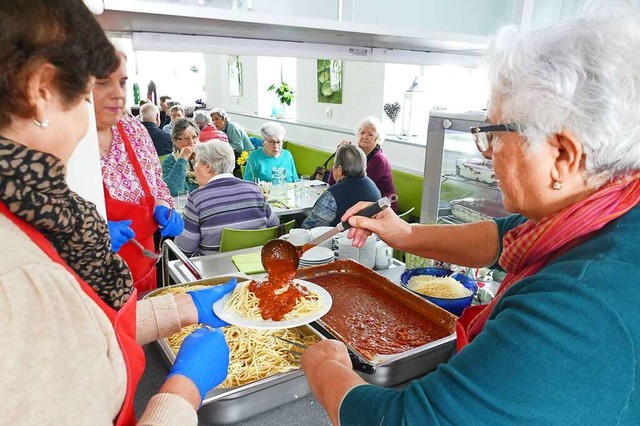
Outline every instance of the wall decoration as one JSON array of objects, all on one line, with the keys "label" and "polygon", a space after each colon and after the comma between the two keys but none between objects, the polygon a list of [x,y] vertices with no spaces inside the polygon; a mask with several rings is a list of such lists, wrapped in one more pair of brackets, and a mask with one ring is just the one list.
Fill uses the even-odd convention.
[{"label": "wall decoration", "polygon": [[230,95],[239,97],[243,95],[242,72],[242,67],[238,56],[228,56],[228,73],[229,87]]},{"label": "wall decoration", "polygon": [[342,83],[342,60],[327,60],[319,59],[317,62],[317,84],[318,102],[325,103],[342,104],[342,94],[343,90]]}]

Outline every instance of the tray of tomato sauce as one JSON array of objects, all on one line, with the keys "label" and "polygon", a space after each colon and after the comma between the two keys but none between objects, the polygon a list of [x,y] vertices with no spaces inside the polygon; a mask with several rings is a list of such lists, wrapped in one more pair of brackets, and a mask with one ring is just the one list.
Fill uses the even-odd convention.
[{"label": "tray of tomato sauce", "polygon": [[393,386],[425,374],[435,369],[437,365],[448,360],[455,345],[455,316],[387,279],[374,271],[352,260],[338,260],[328,264],[298,270],[295,277],[312,282],[326,289],[334,301],[328,313],[311,325],[327,337],[340,340],[348,346],[355,370],[369,383],[385,386]]}]

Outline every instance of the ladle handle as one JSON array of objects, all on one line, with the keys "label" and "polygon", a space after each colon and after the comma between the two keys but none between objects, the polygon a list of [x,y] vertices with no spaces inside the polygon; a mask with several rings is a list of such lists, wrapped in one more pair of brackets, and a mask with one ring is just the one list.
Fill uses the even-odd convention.
[{"label": "ladle handle", "polygon": [[[377,201],[365,208],[354,214],[354,216],[371,217],[383,210],[391,206],[392,202],[397,201],[397,195],[394,194],[389,197],[383,197]],[[351,226],[348,221],[344,221],[337,225],[337,227],[341,232],[350,228]]]}]

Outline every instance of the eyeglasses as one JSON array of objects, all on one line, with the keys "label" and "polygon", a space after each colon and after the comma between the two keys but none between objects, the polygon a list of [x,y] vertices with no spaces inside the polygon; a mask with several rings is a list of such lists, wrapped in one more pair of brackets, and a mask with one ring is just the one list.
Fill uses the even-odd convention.
[{"label": "eyeglasses", "polygon": [[199,139],[198,135],[194,135],[192,136],[178,137],[177,140],[182,141],[187,141],[191,140],[192,141],[196,141]]},{"label": "eyeglasses", "polygon": [[272,145],[282,145],[283,143],[283,141],[281,140],[274,140],[266,139],[265,137],[264,142],[268,143]]},{"label": "eyeglasses", "polygon": [[492,147],[494,136],[492,132],[496,132],[503,131],[508,132],[517,131],[518,125],[515,123],[509,123],[507,124],[501,124],[476,127],[470,128],[471,135],[479,151],[482,153],[489,151]]}]

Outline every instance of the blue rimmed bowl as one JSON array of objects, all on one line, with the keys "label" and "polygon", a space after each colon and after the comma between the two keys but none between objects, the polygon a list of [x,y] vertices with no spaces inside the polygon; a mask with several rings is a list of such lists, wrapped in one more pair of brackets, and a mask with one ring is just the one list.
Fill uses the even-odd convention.
[{"label": "blue rimmed bowl", "polygon": [[401,282],[403,286],[418,295],[457,316],[461,316],[463,309],[471,305],[474,296],[478,289],[477,283],[471,278],[459,272],[451,277],[455,279],[471,292],[469,296],[453,299],[448,299],[429,296],[419,293],[411,289],[408,285],[409,280],[414,276],[427,275],[438,277],[444,277],[450,274],[451,270],[442,268],[428,267],[409,269],[404,272],[401,277]]}]

